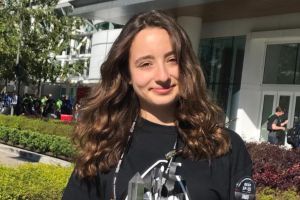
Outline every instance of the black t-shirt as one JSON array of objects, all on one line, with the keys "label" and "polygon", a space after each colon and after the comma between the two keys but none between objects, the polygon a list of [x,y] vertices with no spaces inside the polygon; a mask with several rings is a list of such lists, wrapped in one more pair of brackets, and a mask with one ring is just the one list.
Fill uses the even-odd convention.
[{"label": "black t-shirt", "polygon": [[[214,159],[210,163],[206,160],[193,161],[189,159],[184,159],[178,155],[174,161],[182,163],[182,167],[177,168],[176,174],[179,174],[185,180],[191,200],[223,200],[234,199],[234,188],[237,182],[242,178],[247,176],[251,176],[252,167],[252,163],[243,141],[235,132],[225,129],[230,136],[232,148],[229,153],[221,157]],[[166,126],[160,125],[141,119],[136,125],[128,153],[124,155],[124,159],[117,177],[116,190],[117,200],[126,198],[129,180],[138,172],[142,173],[150,166],[158,160],[164,159],[165,154],[172,150],[178,134],[175,126]],[[112,196],[112,178],[114,173],[114,169],[107,173],[100,173],[95,182],[86,182],[76,177],[73,173],[63,194],[63,200],[109,200]]]}]

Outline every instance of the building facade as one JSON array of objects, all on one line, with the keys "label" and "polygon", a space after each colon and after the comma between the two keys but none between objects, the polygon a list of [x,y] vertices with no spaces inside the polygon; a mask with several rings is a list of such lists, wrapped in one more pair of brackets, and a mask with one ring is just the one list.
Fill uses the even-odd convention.
[{"label": "building facade", "polygon": [[[63,5],[61,9],[72,9],[71,14],[82,16],[91,20],[101,20],[117,24],[124,24],[133,14],[152,9],[161,9],[173,15],[190,36],[194,50],[197,54],[206,77],[207,84],[214,98],[225,111],[230,127],[242,136],[246,141],[265,141],[267,137],[266,125],[268,116],[273,113],[276,106],[280,105],[286,110],[289,121],[288,128],[299,122],[300,112],[300,0],[267,0],[263,1],[239,0],[133,0],[64,0],[57,5]],[[89,69],[88,80],[100,80],[99,68],[116,37],[117,37],[121,29],[110,29],[94,33],[92,40],[91,60]]]}]

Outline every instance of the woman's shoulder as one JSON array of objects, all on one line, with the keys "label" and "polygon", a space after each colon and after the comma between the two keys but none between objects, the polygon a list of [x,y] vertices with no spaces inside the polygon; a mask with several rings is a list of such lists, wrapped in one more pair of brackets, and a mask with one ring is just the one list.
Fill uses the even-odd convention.
[{"label": "woman's shoulder", "polygon": [[242,168],[246,167],[251,167],[252,163],[251,158],[246,146],[246,142],[243,140],[241,136],[234,131],[227,128],[225,128],[224,131],[229,136],[230,140],[230,147],[229,156],[233,162],[237,162],[235,163]]},{"label": "woman's shoulder", "polygon": [[232,130],[228,128],[224,128],[223,130],[225,131],[223,132],[229,136],[231,148],[235,148],[241,146],[245,146],[245,142],[239,134]]},{"label": "woman's shoulder", "polygon": [[92,178],[94,179],[87,179],[81,178],[73,171],[65,188],[63,194],[62,200],[81,200],[88,199],[93,200],[100,199],[100,187],[98,177]]}]

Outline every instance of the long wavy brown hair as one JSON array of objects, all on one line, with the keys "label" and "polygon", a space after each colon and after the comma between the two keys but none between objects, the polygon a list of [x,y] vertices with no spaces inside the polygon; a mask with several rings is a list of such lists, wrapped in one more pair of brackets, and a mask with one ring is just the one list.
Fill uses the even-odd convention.
[{"label": "long wavy brown hair", "polygon": [[75,171],[81,178],[90,178],[95,176],[97,171],[106,172],[115,167],[126,145],[130,133],[129,131],[132,123],[140,111],[140,107],[138,99],[132,87],[129,83],[130,78],[129,69],[129,54],[132,41],[139,31],[148,27],[157,27],[165,29],[170,35],[174,51],[176,52],[177,60],[180,68],[179,87],[179,95],[176,110],[176,125],[184,145],[182,149],[182,156],[197,160],[198,159],[209,159],[223,155],[229,151],[230,145],[229,138],[222,128],[222,111],[210,99],[207,91],[204,76],[197,59],[192,49],[190,41],[184,30],[177,24],[173,18],[161,11],[154,10],[145,13],[139,14],[131,18],[128,23],[124,26],[120,34],[113,44],[105,62],[101,65],[101,81],[92,90],[84,102],[79,115],[79,119],[73,139],[79,150],[76,162]]}]

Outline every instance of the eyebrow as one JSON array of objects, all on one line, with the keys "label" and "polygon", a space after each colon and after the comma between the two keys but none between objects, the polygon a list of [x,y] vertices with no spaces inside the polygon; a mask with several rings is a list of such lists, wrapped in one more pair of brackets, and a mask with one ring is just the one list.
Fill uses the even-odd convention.
[{"label": "eyebrow", "polygon": [[154,59],[154,56],[148,55],[144,56],[143,56],[139,58],[135,61],[135,64],[137,64],[143,60],[146,59]]},{"label": "eyebrow", "polygon": [[171,55],[175,55],[175,52],[173,51],[171,51],[169,52],[164,55],[165,58]]},{"label": "eyebrow", "polygon": [[[145,55],[147,56],[143,56],[139,58],[135,61],[135,64],[137,64],[143,60],[146,59],[154,59],[154,56],[150,55]],[[164,56],[165,58],[169,56],[174,54],[175,56],[175,52],[173,51],[169,51],[171,52],[167,52]]]}]

